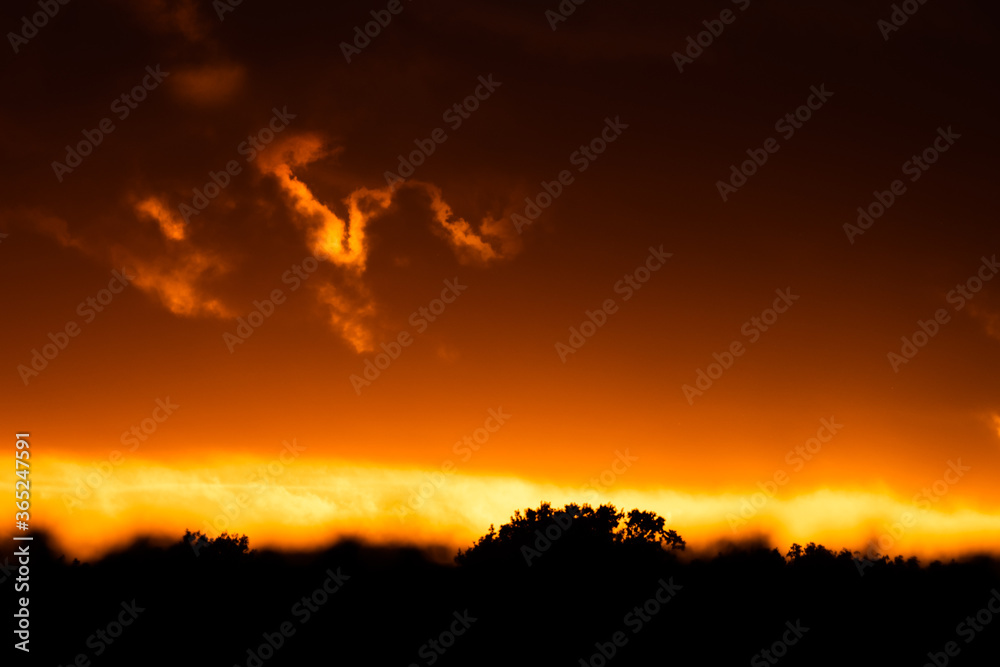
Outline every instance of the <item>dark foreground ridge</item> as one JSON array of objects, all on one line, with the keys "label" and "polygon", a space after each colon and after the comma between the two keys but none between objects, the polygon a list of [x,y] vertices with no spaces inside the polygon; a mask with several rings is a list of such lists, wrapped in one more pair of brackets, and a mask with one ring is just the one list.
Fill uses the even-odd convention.
[{"label": "dark foreground ridge", "polygon": [[[209,665],[253,667],[331,665],[557,665],[607,667],[622,665],[995,665],[1000,655],[1000,560],[984,556],[946,563],[835,552],[818,545],[794,546],[785,554],[756,543],[735,544],[709,557],[682,557],[686,542],[654,513],[570,505],[558,511],[544,503],[536,510],[526,510],[458,554],[454,564],[442,564],[416,548],[386,548],[345,541],[318,552],[296,553],[251,550],[248,537],[225,535],[212,539],[195,532],[168,546],[141,540],[92,564],[70,563],[55,555],[43,534],[32,543],[30,592],[7,596],[31,595],[31,665]],[[3,586],[12,586],[17,570],[8,565]]]}]

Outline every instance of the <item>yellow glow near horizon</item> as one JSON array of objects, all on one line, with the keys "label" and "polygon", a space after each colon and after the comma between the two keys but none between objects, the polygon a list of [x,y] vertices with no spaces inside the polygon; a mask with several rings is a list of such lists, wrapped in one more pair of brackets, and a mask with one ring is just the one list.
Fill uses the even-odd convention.
[{"label": "yellow glow near horizon", "polygon": [[882,539],[882,553],[930,558],[959,556],[978,551],[1000,553],[1000,516],[962,506],[954,494],[924,508],[882,494],[855,490],[820,489],[790,498],[749,493],[697,494],[616,486],[604,493],[506,476],[484,476],[357,464],[333,460],[299,464],[290,453],[284,459],[244,458],[184,465],[134,459],[103,466],[105,477],[94,464],[66,458],[50,459],[34,469],[33,525],[50,530],[69,555],[84,558],[95,557],[143,535],[179,540],[186,529],[216,536],[224,531],[246,533],[254,547],[293,549],[320,547],[344,537],[355,537],[376,543],[409,543],[424,546],[467,547],[493,524],[500,527],[515,510],[536,506],[544,500],[559,508],[567,503],[613,503],[620,509],[654,510],[685,538],[691,550],[707,549],[722,541],[764,537],[783,553],[791,543],[818,542],[832,549],[868,550],[872,540]]}]

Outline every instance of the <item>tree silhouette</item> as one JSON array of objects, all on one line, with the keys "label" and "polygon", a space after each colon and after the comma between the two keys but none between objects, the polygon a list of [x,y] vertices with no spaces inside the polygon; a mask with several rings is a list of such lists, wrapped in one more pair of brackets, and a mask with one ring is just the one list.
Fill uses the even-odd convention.
[{"label": "tree silhouette", "polygon": [[628,519],[620,535],[625,544],[664,544],[673,549],[685,550],[686,542],[673,530],[665,530],[665,519],[652,512],[642,511],[634,509],[628,514]]},{"label": "tree silhouette", "polygon": [[183,538],[184,542],[191,546],[196,556],[207,556],[209,560],[230,561],[234,562],[254,553],[249,547],[249,536],[236,534],[230,536],[227,531],[215,538],[209,538],[199,531],[193,533],[188,529]]},{"label": "tree silhouette", "polygon": [[[946,641],[961,641],[962,665],[996,665],[1000,638],[991,625],[968,642],[970,623],[954,628],[965,617],[979,623],[1000,593],[1000,560],[987,556],[921,566],[916,559],[870,554],[874,561],[844,549],[836,552],[816,543],[792,544],[785,557],[767,541],[722,544],[679,559],[684,542],[656,513],[572,504],[561,509],[546,504],[518,512],[459,555],[459,567],[441,561],[439,552],[346,541],[309,551],[251,550],[247,536],[225,533],[215,538],[189,531],[172,545],[145,538],[90,563],[75,564],[50,548],[43,532],[31,544],[32,624],[63,630],[30,647],[43,664],[74,664],[77,656],[102,646],[101,667],[187,664],[197,646],[197,663],[250,667],[319,664],[335,652],[348,664],[429,664],[430,646],[464,614],[479,619],[434,665],[505,665],[604,664],[617,667],[663,663],[665,641],[674,661],[700,664],[774,664],[758,656],[785,636],[790,624],[812,629],[781,660],[782,667],[860,664],[925,664],[929,653],[940,656]],[[144,611],[117,637],[119,616],[134,604]],[[350,580],[333,594],[328,584],[342,574]],[[11,576],[14,564],[0,559],[0,579]],[[98,639],[105,630],[113,643]],[[664,595],[677,585],[676,598]],[[522,549],[532,551],[529,565]]]},{"label": "tree silhouette", "polygon": [[479,539],[467,550],[458,552],[456,562],[461,565],[510,562],[523,559],[530,566],[533,556],[539,556],[551,547],[558,547],[559,552],[574,551],[579,554],[606,554],[613,550],[620,553],[643,551],[656,554],[667,548],[684,550],[686,543],[674,530],[665,529],[665,519],[655,513],[634,509],[626,515],[610,503],[593,508],[588,504],[568,504],[561,510],[554,510],[549,502],[544,502],[536,509],[519,510],[497,531],[491,523],[488,533]]}]

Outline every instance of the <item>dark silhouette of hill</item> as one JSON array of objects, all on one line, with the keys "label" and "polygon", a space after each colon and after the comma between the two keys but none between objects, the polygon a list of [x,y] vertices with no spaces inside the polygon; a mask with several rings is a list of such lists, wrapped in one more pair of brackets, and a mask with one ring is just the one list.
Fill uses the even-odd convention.
[{"label": "dark silhouette of hill", "polygon": [[412,547],[377,547],[349,540],[315,552],[254,551],[247,536],[223,534],[213,540],[195,532],[170,545],[143,540],[92,563],[68,562],[54,551],[45,535],[37,534],[31,548],[31,664],[272,666],[277,665],[660,665],[665,664],[910,665],[938,664],[997,665],[1000,647],[1000,560],[985,556],[925,565],[912,558],[859,560],[860,554],[829,550],[820,545],[793,546],[784,554],[760,543],[733,544],[710,556],[681,557],[686,543],[654,513],[570,504],[558,511],[546,504],[514,514],[509,524],[491,530],[447,565]]}]

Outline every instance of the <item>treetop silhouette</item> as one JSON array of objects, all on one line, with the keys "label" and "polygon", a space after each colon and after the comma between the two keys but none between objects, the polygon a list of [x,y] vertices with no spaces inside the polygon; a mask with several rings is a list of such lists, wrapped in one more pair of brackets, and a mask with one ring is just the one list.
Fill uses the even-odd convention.
[{"label": "treetop silhouette", "polygon": [[568,504],[561,510],[554,510],[549,502],[542,502],[538,509],[526,509],[522,515],[520,509],[497,531],[492,523],[487,534],[477,540],[474,545],[456,556],[456,562],[461,565],[510,562],[520,559],[531,565],[533,560],[551,549],[590,554],[628,553],[633,556],[642,551],[651,555],[667,550],[683,550],[687,544],[676,531],[665,529],[665,519],[655,513],[633,509],[627,514],[611,504],[603,504],[595,508],[587,504]]}]

